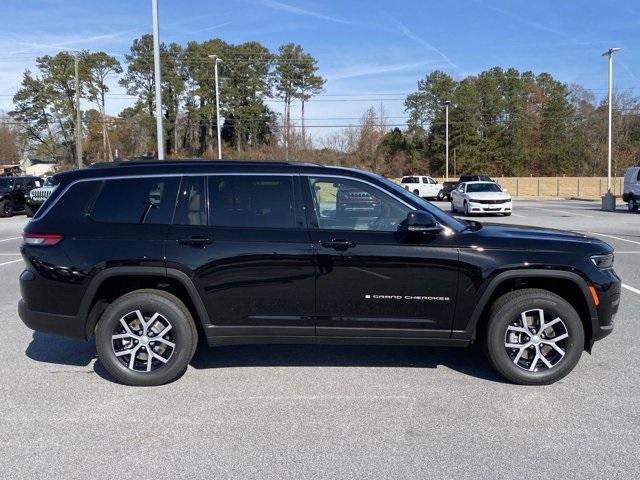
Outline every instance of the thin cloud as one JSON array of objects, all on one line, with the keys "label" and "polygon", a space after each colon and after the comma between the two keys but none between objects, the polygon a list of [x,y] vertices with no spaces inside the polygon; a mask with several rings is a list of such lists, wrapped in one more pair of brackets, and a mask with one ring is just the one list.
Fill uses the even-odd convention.
[{"label": "thin cloud", "polygon": [[296,14],[315,18],[335,23],[350,25],[355,25],[356,23],[351,21],[336,17],[323,14],[274,0],[258,0],[257,3],[262,6],[276,10],[283,11]]},{"label": "thin cloud", "polygon": [[553,28],[535,21],[528,20],[512,12],[496,6],[486,3],[482,0],[472,0],[478,5],[507,17],[518,22],[526,25],[532,28],[559,36],[571,41],[571,43],[578,43],[575,39],[563,31],[559,30]]},{"label": "thin cloud", "polygon": [[433,45],[417,35],[412,31],[405,25],[392,17],[388,16],[391,22],[397,29],[400,33],[406,37],[427,48],[438,54],[448,65],[457,70],[459,67],[442,51]]},{"label": "thin cloud", "polygon": [[383,65],[379,64],[371,65],[373,64],[358,65],[350,67],[341,71],[324,75],[329,80],[340,80],[375,75],[412,69],[413,68],[422,67],[426,65],[432,65],[442,63],[438,60],[422,60],[422,61],[398,64],[387,64]]}]

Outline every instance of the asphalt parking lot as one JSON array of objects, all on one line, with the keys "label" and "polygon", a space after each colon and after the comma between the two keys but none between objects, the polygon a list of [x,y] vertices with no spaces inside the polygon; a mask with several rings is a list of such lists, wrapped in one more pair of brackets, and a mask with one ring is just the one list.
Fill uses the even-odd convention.
[{"label": "asphalt parking lot", "polygon": [[487,364],[478,348],[284,346],[200,347],[186,375],[175,383],[156,388],[132,388],[113,383],[95,359],[95,345],[28,331],[17,316],[18,276],[24,266],[17,252],[25,216],[0,220],[0,304],[5,334],[0,354],[0,478],[82,479],[87,478],[259,478],[397,478],[638,478],[640,472],[640,344],[638,340],[640,301],[640,215],[631,215],[621,208],[615,213],[600,212],[598,203],[575,201],[515,201],[512,217],[489,217],[485,221],[544,226],[598,234],[617,248],[616,268],[625,285],[615,331],[595,346],[592,356],[585,353],[572,375],[548,387],[522,387],[504,383]]}]

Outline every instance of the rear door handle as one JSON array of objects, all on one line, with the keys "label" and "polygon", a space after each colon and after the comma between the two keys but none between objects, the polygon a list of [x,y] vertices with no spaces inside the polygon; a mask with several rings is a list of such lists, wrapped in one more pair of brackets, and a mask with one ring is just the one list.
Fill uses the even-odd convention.
[{"label": "rear door handle", "polygon": [[330,240],[322,240],[321,245],[326,248],[332,248],[336,250],[346,250],[352,248],[356,246],[356,242],[351,241],[344,239],[334,239]]},{"label": "rear door handle", "polygon": [[182,245],[197,246],[202,246],[207,245],[212,243],[212,239],[202,236],[191,236],[191,237],[180,239],[179,238],[178,243]]}]

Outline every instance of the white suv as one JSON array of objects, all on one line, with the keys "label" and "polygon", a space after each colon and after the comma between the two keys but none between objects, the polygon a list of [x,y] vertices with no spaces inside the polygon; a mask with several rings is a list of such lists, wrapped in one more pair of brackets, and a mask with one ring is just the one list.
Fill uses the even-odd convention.
[{"label": "white suv", "polygon": [[402,178],[401,185],[407,190],[423,198],[437,198],[442,189],[442,185],[438,184],[438,181],[429,176],[407,176]]},{"label": "white suv", "polygon": [[623,201],[627,202],[629,211],[632,212],[637,212],[640,204],[640,166],[628,168],[625,173],[624,179],[623,196],[622,194]]}]

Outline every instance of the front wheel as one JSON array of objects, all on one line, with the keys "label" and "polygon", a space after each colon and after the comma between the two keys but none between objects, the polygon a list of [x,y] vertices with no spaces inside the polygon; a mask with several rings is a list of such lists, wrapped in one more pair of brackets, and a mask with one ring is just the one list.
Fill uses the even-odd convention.
[{"label": "front wheel", "polygon": [[633,213],[637,212],[639,208],[638,201],[633,197],[631,197],[628,202],[628,208],[629,212]]},{"label": "front wheel", "polygon": [[30,218],[34,216],[35,215],[35,211],[30,205],[26,205],[25,208],[25,212],[26,216]]},{"label": "front wheel", "polygon": [[0,201],[0,217],[11,217],[13,213],[13,205],[11,201],[7,199]]},{"label": "front wheel", "polygon": [[180,377],[185,371],[195,352],[197,344],[197,330],[190,312],[178,298],[164,291],[149,289],[142,289],[128,293],[117,299],[106,309],[100,320],[96,329],[96,346],[99,360],[105,368],[115,379],[123,384],[141,386],[152,386],[166,384]]},{"label": "front wheel", "polygon": [[539,385],[550,384],[564,377],[573,369],[580,359],[585,344],[584,327],[575,309],[566,300],[551,292],[540,289],[524,289],[514,291],[503,296],[492,307],[483,341],[484,349],[489,361],[498,372],[509,381],[525,385]]},{"label": "front wheel", "polygon": [[452,199],[451,204],[451,211],[452,213],[456,213],[457,211],[453,201]]},{"label": "front wheel", "polygon": [[465,201],[463,205],[463,210],[464,216],[469,216],[469,210],[468,203]]}]

